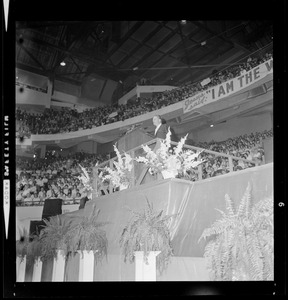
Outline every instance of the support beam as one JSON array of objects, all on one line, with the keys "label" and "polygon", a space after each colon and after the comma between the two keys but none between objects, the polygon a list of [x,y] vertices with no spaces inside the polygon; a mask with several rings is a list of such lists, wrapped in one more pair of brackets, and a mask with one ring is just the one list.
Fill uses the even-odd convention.
[{"label": "support beam", "polygon": [[115,46],[106,56],[104,60],[106,62],[121,46],[129,39],[131,35],[139,29],[144,23],[144,21],[139,21],[141,22],[136,22],[132,28],[128,30],[124,37],[123,37],[119,43],[115,45]]},{"label": "support beam", "polygon": [[20,46],[23,51],[24,49],[24,51],[36,64],[41,67],[42,70],[46,71],[46,70],[42,64],[35,58],[33,54],[30,53],[23,44],[19,44],[19,46]]},{"label": "support beam", "polygon": [[[176,29],[172,29],[162,24],[163,27],[170,30],[172,32],[166,36],[157,46],[156,49],[152,48],[150,52],[143,56],[143,58],[135,64],[130,67],[133,68],[136,66],[138,66],[142,63],[150,56],[155,52],[157,51],[161,53],[161,57],[147,67],[148,70],[152,68],[160,62],[164,57],[169,56],[183,64],[184,63],[180,60],[170,55],[174,52],[174,51],[178,49],[181,44],[181,41],[174,46],[173,48],[166,52],[163,52],[158,49],[167,42],[173,35],[177,33],[180,34],[179,32],[179,28],[177,27]],[[196,33],[192,31],[189,35],[184,38],[184,40],[189,39]],[[143,71],[139,76],[144,76],[147,71],[147,70]],[[200,47],[199,45],[195,45],[195,47]]]},{"label": "support beam", "polygon": [[184,39],[182,30],[181,26],[179,22],[177,22],[178,27],[179,29],[180,35],[182,42],[185,53],[185,57],[187,64],[187,65],[189,68],[191,73],[192,73],[191,70],[192,71],[190,66],[190,62],[186,46],[185,39]]},{"label": "support beam", "polygon": [[104,91],[107,84],[108,80],[105,80],[100,93],[99,95],[99,99],[101,99],[101,97]]},{"label": "support beam", "polygon": [[193,23],[200,28],[204,29],[206,31],[211,34],[220,39],[224,42],[230,44],[231,46],[241,50],[245,52],[246,53],[250,53],[251,51],[245,47],[241,45],[240,44],[230,40],[231,39],[226,38],[224,34],[220,34],[208,28],[208,26],[206,26],[202,25],[199,21],[192,21],[192,23]]},{"label": "support beam", "polygon": [[81,69],[77,63],[75,61],[72,56],[71,54],[69,57],[73,62],[81,74],[82,72],[83,74],[83,70],[81,70]]},{"label": "support beam", "polygon": [[[126,62],[132,56],[148,41],[162,28],[162,25],[158,25],[153,31],[152,30],[140,44],[138,41],[138,46],[137,46],[125,57],[118,63],[118,66],[120,66]],[[147,46],[146,44],[145,46]]]}]

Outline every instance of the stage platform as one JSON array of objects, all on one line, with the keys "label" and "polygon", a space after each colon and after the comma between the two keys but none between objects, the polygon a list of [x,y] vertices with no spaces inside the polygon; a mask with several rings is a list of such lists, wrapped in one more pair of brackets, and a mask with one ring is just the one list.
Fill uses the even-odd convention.
[{"label": "stage platform", "polygon": [[[94,281],[135,281],[135,264],[123,263],[123,258],[120,253],[119,239],[123,228],[131,216],[131,212],[127,208],[138,211],[142,211],[146,203],[146,198],[152,203],[155,210],[159,211],[164,210],[165,215],[178,214],[169,225],[174,252],[174,256],[166,271],[162,274],[157,274],[157,281],[209,281],[209,277],[205,267],[205,262],[203,258],[204,242],[197,243],[199,238],[205,228],[210,227],[215,220],[221,217],[220,213],[215,209],[225,210],[225,194],[229,195],[237,207],[250,181],[252,189],[252,201],[255,203],[266,197],[273,195],[273,162],[265,165],[247,169],[200,181],[194,182],[178,179],[165,179],[149,183],[90,200],[83,209],[61,215],[62,218],[70,218],[76,215],[89,215],[94,205],[100,209],[99,221],[110,222],[104,227],[108,240],[108,258],[94,267]],[[65,281],[78,281],[79,257],[75,256],[66,263]],[[47,263],[42,269],[42,281],[49,281],[52,273],[51,267]]]}]

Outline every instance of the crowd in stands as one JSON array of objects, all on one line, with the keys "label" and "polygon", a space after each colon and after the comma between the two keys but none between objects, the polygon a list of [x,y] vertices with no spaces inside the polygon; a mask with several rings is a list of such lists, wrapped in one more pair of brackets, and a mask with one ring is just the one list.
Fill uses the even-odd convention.
[{"label": "crowd in stands", "polygon": [[[79,164],[84,167],[92,177],[92,169],[95,165],[107,160],[111,157],[108,155],[100,155],[81,152],[64,156],[59,155],[45,159],[28,160],[21,158],[17,158],[16,163],[17,168],[16,181],[16,205],[39,205],[43,204],[45,199],[50,199],[54,197],[60,198],[69,203],[77,203],[87,196],[83,185],[78,177],[82,173]],[[263,145],[262,141],[267,138],[273,137],[273,129],[247,134],[232,138],[219,142],[214,141],[197,143],[194,146],[240,158],[245,160],[232,159],[233,165],[233,171],[241,170],[258,165],[263,164],[265,159]],[[202,166],[202,179],[213,177],[230,172],[229,163],[228,158],[203,151],[200,157],[205,161]],[[196,171],[185,178],[193,181],[198,179],[198,175]]]},{"label": "crowd in stands", "polygon": [[78,178],[81,174],[81,169],[79,164],[85,168],[92,177],[92,169],[96,163],[100,163],[109,159],[109,156],[103,155],[90,154],[82,152],[77,152],[77,153],[63,157],[59,156],[47,160],[43,159],[31,160],[20,158],[16,158],[16,205],[39,205],[43,204],[45,199],[49,199],[57,197],[63,199],[67,203],[78,203],[83,198],[87,196],[83,184]]},{"label": "crowd in stands", "polygon": [[[212,141],[208,143],[206,142],[196,144],[195,146],[209,150],[233,156],[245,160],[232,159],[233,165],[233,171],[242,170],[251,167],[255,165],[259,165],[264,164],[265,160],[263,144],[263,140],[267,138],[273,137],[273,129],[265,130],[262,132],[251,133],[228,139],[224,141],[218,142]],[[202,172],[202,179],[208,178],[227,173],[229,172],[229,163],[228,158],[216,156],[208,153],[202,152],[201,158],[206,161],[203,165]],[[248,162],[252,160],[253,164]]]},{"label": "crowd in stands", "polygon": [[150,98],[139,98],[135,101],[128,101],[127,104],[117,105],[119,104],[100,106],[100,107],[88,109],[82,112],[78,112],[74,109],[62,107],[60,111],[52,108],[46,108],[42,114],[33,114],[17,108],[16,113],[16,118],[18,125],[17,137],[30,137],[31,134],[51,134],[71,132],[96,127],[130,118],[156,110],[183,100],[207,89],[238,76],[263,62],[272,58],[272,54],[266,53],[262,58],[249,58],[246,62],[232,66],[221,72],[214,70],[209,78],[210,82],[203,86],[200,81],[196,83],[188,83],[169,91],[165,91]]}]

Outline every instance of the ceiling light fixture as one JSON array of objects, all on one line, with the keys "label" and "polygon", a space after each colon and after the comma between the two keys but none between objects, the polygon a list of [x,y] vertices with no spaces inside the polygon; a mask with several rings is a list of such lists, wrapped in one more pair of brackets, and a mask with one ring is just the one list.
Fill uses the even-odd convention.
[{"label": "ceiling light fixture", "polygon": [[65,61],[62,61],[60,64],[61,66],[65,66],[66,65]]},{"label": "ceiling light fixture", "polygon": [[212,125],[211,123],[210,127],[214,127],[213,123]]},{"label": "ceiling light fixture", "polygon": [[187,23],[187,21],[186,20],[182,20],[179,22],[183,25],[186,25]]},{"label": "ceiling light fixture", "polygon": [[202,46],[206,45],[206,41],[204,41],[201,43],[201,47]]}]

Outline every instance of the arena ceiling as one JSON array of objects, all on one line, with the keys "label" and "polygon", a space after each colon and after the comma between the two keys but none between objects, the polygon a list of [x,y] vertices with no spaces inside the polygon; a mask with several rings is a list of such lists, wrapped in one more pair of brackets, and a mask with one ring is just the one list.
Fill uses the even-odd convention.
[{"label": "arena ceiling", "polygon": [[[20,69],[43,75],[56,80],[80,86],[87,82],[87,78],[92,82],[100,78],[117,82],[118,87],[122,85],[122,89],[127,90],[135,86],[136,82],[143,78],[150,80],[152,84],[178,85],[189,81],[194,82],[204,79],[213,72],[222,70],[233,64],[245,59],[251,54],[256,56],[272,50],[273,29],[271,21],[244,21],[240,20],[222,21],[197,21],[187,20],[186,22],[174,21],[67,21],[16,22],[16,67]],[[60,65],[61,61],[66,63],[65,68]]]}]

